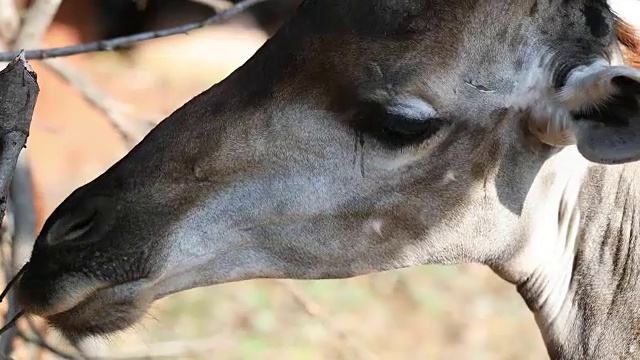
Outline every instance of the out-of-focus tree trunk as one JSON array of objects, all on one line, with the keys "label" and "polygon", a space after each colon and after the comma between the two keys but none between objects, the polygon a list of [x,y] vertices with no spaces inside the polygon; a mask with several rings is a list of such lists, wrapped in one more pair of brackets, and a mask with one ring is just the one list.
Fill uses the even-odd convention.
[{"label": "out-of-focus tree trunk", "polygon": [[[12,182],[19,156],[26,143],[36,102],[39,92],[39,88],[36,75],[22,54],[9,63],[5,69],[0,72],[0,181],[0,223],[4,218],[10,186]],[[0,345],[3,352],[5,347],[11,348],[11,344],[4,344],[5,340],[10,342],[13,337],[6,333],[0,341]],[[11,317],[16,314],[6,314]]]}]

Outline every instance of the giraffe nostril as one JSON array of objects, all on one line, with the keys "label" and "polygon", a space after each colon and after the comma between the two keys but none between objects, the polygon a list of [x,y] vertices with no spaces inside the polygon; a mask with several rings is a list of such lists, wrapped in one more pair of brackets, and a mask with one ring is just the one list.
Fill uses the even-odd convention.
[{"label": "giraffe nostril", "polygon": [[100,235],[108,226],[113,217],[110,205],[104,199],[94,198],[79,205],[75,204],[71,204],[58,208],[48,220],[43,229],[44,241],[47,245],[54,245],[66,243],[81,243],[90,242],[100,237]]},{"label": "giraffe nostril", "polygon": [[68,242],[80,239],[84,236],[88,235],[95,224],[96,218],[96,211],[71,214],[59,220],[49,231],[46,238],[48,244],[53,245],[60,243]]}]

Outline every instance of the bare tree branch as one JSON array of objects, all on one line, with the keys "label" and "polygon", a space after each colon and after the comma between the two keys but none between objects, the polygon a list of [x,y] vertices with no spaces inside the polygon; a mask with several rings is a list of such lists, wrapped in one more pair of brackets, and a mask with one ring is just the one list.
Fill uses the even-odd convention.
[{"label": "bare tree branch", "polygon": [[18,335],[23,341],[37,345],[39,347],[43,348],[59,357],[63,359],[72,360],[82,359],[66,353],[61,351],[44,341],[39,337],[31,337],[26,335],[25,333],[18,329],[17,332]]},{"label": "bare tree branch", "polygon": [[25,145],[28,135],[37,97],[39,93],[39,87],[37,83],[37,76],[25,58],[24,52],[21,52],[17,58],[10,62],[4,70],[0,71],[0,118],[0,135],[2,139],[2,153],[0,157],[0,222],[4,217],[6,206],[6,199],[20,151]]},{"label": "bare tree branch", "polygon": [[30,318],[25,318],[31,330],[35,335],[35,337],[27,336],[25,333],[18,329],[18,336],[22,338],[26,342],[34,344],[58,356],[63,359],[72,360],[78,360],[84,358],[82,354],[78,355],[74,355],[61,350],[48,343],[44,337],[40,333],[36,325]]},{"label": "bare tree branch", "polygon": [[[88,79],[80,73],[58,60],[49,59],[44,61],[44,64],[75,88],[89,103],[105,114],[106,117],[115,130],[120,134],[129,149],[133,146],[152,128],[154,124],[143,125],[136,129],[132,128],[131,124],[125,120],[125,109],[123,105],[111,99]],[[41,36],[48,26],[47,21],[51,21],[60,4],[61,0],[41,0],[33,5],[29,12],[25,25],[16,42],[16,46],[31,48],[35,46],[32,41]],[[232,9],[233,4],[225,0],[190,0],[213,7],[218,11]],[[227,14],[228,18],[243,9],[234,9],[235,13]],[[246,9],[254,4],[237,5]],[[41,12],[42,17],[38,18],[36,9]],[[32,30],[25,30],[28,26]],[[254,3],[266,0],[261,0]]]},{"label": "bare tree branch", "polygon": [[0,0],[0,40],[3,40],[8,43],[13,40],[17,33],[20,27],[20,17],[16,5],[15,0]]},{"label": "bare tree branch", "polygon": [[[28,10],[21,28],[13,45],[14,49],[32,48],[39,46],[41,40],[51,23],[61,4],[61,0],[35,0]],[[11,276],[27,261],[30,254],[30,248],[35,237],[34,229],[23,229],[27,232],[18,233],[18,230],[22,230],[20,226],[16,226],[16,233],[13,238],[13,251],[12,255],[13,269],[13,273],[7,275]],[[28,167],[28,159],[26,159],[26,152],[23,152],[19,158],[21,168]],[[18,174],[21,181],[31,180],[30,175],[30,168],[26,178],[22,174]],[[29,121],[32,119],[30,115]]]},{"label": "bare tree branch", "polygon": [[[105,51],[111,51],[128,46],[134,43],[184,33],[210,25],[225,21],[257,4],[262,3],[269,0],[243,0],[227,10],[199,22],[190,23],[185,25],[156,31],[145,32],[132,35],[71,46],[57,48],[30,50],[26,51],[26,59],[42,59],[74,55],[83,53]],[[18,53],[18,51],[0,53],[0,61],[7,61],[15,57]]]},{"label": "bare tree branch", "polygon": [[82,74],[67,65],[59,59],[49,59],[44,61],[45,65],[55,72],[77,90],[78,90],[85,100],[105,114],[110,123],[125,141],[128,147],[132,147],[151,129],[153,125],[149,124],[148,128],[135,130],[131,129],[131,125],[126,121],[124,115],[126,111],[122,104],[112,99]]},{"label": "bare tree branch", "polygon": [[[17,194],[16,187],[23,184],[13,183],[17,181],[31,181],[30,165],[25,152],[17,152],[19,171],[16,175],[16,163],[12,168],[12,181],[9,181],[9,185],[12,190],[11,195],[15,210],[21,210],[14,214],[15,230],[12,237],[11,260],[5,277],[8,281],[14,278],[19,270],[29,258],[35,235],[35,221],[25,216],[26,211],[34,211],[33,204],[32,192],[24,192]],[[13,44],[14,49],[31,48],[38,47],[44,34],[49,27],[60,6],[62,0],[36,0],[30,5],[21,27]],[[0,341],[0,351],[9,354],[12,350],[13,339],[17,334],[17,328],[11,328]],[[9,305],[4,321],[16,316],[19,312],[15,297],[11,292],[8,299]],[[26,130],[28,134],[36,99],[29,115]],[[21,145],[20,150],[25,146],[27,136]]]},{"label": "bare tree branch", "polygon": [[[0,134],[2,145],[2,152],[0,156],[0,222],[4,218],[9,190],[20,152],[26,143],[37,98],[40,90],[37,81],[37,76],[21,52],[18,57],[8,64],[6,68],[0,72]],[[6,315],[6,319],[14,318],[20,312],[15,306],[11,306],[15,301],[11,301],[9,309]],[[11,348],[11,338],[8,334],[3,340],[3,351]]]},{"label": "bare tree branch", "polygon": [[[125,142],[127,147],[131,148],[145,135],[150,131],[154,124],[146,124],[134,129],[130,122],[126,121],[125,110],[124,106],[120,103],[113,100],[82,74],[67,65],[60,60],[56,59],[45,59],[44,64],[75,88],[88,102],[99,110],[105,115],[112,126],[118,132]],[[233,3],[226,0],[191,0],[211,7],[218,11],[224,11],[233,7]]]},{"label": "bare tree branch", "polygon": [[42,38],[46,31],[49,27],[61,4],[61,0],[36,0],[30,7],[25,17],[24,21],[13,46],[14,49],[25,49],[39,46]]}]

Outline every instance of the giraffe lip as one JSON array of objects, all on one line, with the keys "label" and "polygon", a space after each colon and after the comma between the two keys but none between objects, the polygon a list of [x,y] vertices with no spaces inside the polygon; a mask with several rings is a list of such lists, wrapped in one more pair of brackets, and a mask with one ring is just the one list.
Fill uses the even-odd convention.
[{"label": "giraffe lip", "polygon": [[66,276],[55,280],[48,280],[41,284],[38,278],[29,277],[20,279],[18,293],[18,302],[26,313],[47,318],[70,312],[74,309],[96,301],[108,303],[135,296],[144,286],[145,278],[129,281],[114,283],[93,279],[82,276]]},{"label": "giraffe lip", "polygon": [[152,299],[143,289],[146,289],[147,279],[141,279],[123,283],[117,284],[96,289],[83,298],[74,302],[72,306],[66,306],[64,311],[50,312],[44,317],[67,338],[74,339],[83,337],[104,335],[125,329],[133,324],[146,313],[146,309],[150,306]]}]

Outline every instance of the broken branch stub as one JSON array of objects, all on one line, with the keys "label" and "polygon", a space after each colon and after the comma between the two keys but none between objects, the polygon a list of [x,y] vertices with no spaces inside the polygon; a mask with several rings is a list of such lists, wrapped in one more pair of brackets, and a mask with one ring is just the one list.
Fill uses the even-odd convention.
[{"label": "broken branch stub", "polygon": [[23,50],[16,58],[7,65],[5,69],[0,71],[0,142],[1,146],[0,161],[0,223],[4,217],[9,189],[19,155],[26,143],[37,98],[40,90],[37,81],[37,75],[28,63]]}]

